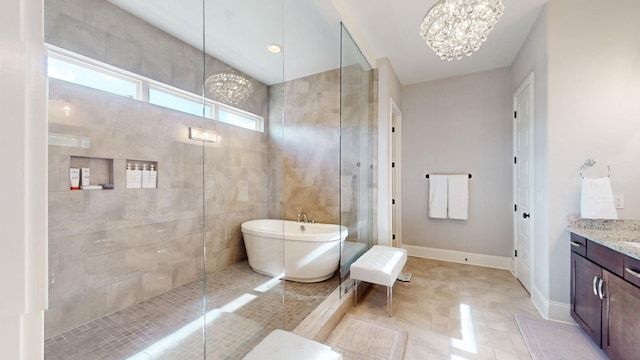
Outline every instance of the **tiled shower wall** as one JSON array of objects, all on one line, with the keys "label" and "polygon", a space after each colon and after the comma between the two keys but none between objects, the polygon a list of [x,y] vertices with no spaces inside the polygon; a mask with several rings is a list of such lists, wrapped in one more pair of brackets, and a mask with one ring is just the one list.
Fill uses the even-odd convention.
[{"label": "tiled shower wall", "polygon": [[[45,336],[50,337],[106,314],[121,309],[202,277],[203,273],[203,241],[207,244],[206,272],[215,271],[246,258],[239,226],[244,220],[267,217],[267,134],[239,128],[57,80],[50,80],[49,133],[89,140],[78,146],[49,146],[49,257],[50,287],[49,308],[45,315]],[[97,0],[46,1],[46,40],[50,43],[194,93],[200,93],[203,67],[201,52],[103,1]],[[102,169],[105,163],[115,186],[115,190],[69,191],[68,173],[72,157],[94,158]],[[157,161],[158,189],[124,189],[126,160]],[[267,86],[256,82],[254,96],[240,107],[268,118]],[[203,145],[188,139],[188,126],[204,127],[216,131],[221,137],[220,143]],[[207,56],[207,75],[229,66]]]},{"label": "tiled shower wall", "polygon": [[[49,265],[51,277],[49,307],[46,313],[46,332],[48,337],[202,277],[203,271],[203,240],[207,246],[206,272],[218,270],[246,258],[239,225],[246,220],[265,217],[267,213],[267,194],[266,181],[267,167],[266,136],[262,133],[234,127],[60,81],[50,80],[50,133],[84,137],[90,140],[90,148],[58,146],[49,145]],[[68,176],[71,155],[112,160],[115,190],[83,191],[69,191]],[[126,159],[157,161],[158,167],[158,189],[124,189]],[[203,146],[188,139],[188,126],[204,127],[214,130],[222,137],[221,143]],[[71,111],[67,117],[60,104],[69,104]]]},{"label": "tiled shower wall", "polygon": [[[342,69],[344,89],[340,88],[340,69],[333,70],[289,81],[270,87],[269,159],[270,163],[270,215],[295,220],[300,211],[306,212],[310,220],[316,218],[318,222],[348,225],[350,240],[357,240],[360,233],[357,228],[365,222],[359,222],[358,212],[370,211],[369,228],[376,229],[377,159],[377,127],[374,121],[377,117],[377,71],[364,72],[360,66]],[[364,242],[377,243],[377,232],[364,233]],[[368,91],[362,92],[362,76],[369,76],[371,85]],[[372,203],[363,205],[360,201],[368,196]],[[343,119],[342,142],[341,146],[341,111]],[[363,103],[367,111],[362,110]],[[341,110],[341,93],[343,97]],[[283,94],[286,100],[282,101]]]},{"label": "tiled shower wall", "polygon": [[[275,167],[271,181],[271,194],[274,212],[281,214],[287,219],[295,220],[300,211],[306,212],[310,220],[315,217],[318,222],[340,224],[339,183],[340,155],[340,91],[339,70],[333,70],[293,80],[271,87],[270,92],[277,96],[270,96],[270,118],[284,117],[285,132],[281,131],[282,122],[271,121],[269,130],[272,134],[269,145],[270,158],[273,164],[284,164],[284,168]],[[282,107],[283,102],[279,101],[278,93],[285,94],[284,113]]]}]

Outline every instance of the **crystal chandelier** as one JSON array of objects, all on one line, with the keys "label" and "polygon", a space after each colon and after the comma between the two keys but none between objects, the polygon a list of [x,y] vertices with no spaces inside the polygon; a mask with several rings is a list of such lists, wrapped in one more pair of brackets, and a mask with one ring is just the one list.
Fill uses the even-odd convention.
[{"label": "crystal chandelier", "polygon": [[244,102],[253,93],[253,85],[250,79],[233,72],[222,72],[209,76],[205,82],[205,87],[214,100],[217,100],[232,105],[238,105]]},{"label": "crystal chandelier", "polygon": [[442,60],[460,59],[465,55],[470,56],[473,52],[478,50],[503,13],[504,7],[501,0],[440,0],[427,12],[421,26],[420,35]]}]

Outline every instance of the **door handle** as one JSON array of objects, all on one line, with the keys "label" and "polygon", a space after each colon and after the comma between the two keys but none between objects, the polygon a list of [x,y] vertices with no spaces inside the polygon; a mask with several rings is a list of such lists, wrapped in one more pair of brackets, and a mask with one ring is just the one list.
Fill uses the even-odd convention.
[{"label": "door handle", "polygon": [[[640,273],[631,269],[627,267],[626,269],[625,267],[625,271],[631,275],[637,278],[640,278]],[[55,278],[54,276],[54,280],[55,282]]]},{"label": "door handle", "polygon": [[600,300],[602,300],[604,299],[603,284],[604,283],[603,279],[600,279],[598,285],[598,296]]},{"label": "door handle", "polygon": [[525,219],[530,217],[530,214],[526,213],[523,213],[523,218],[525,218]]},{"label": "door handle", "polygon": [[593,281],[593,285],[592,283],[594,295],[597,296],[598,296],[597,285],[598,281],[598,277],[596,276],[594,276]]}]

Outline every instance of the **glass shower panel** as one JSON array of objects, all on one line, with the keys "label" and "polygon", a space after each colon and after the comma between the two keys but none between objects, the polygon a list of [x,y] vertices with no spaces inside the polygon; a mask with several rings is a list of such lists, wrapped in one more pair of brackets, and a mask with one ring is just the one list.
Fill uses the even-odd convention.
[{"label": "glass shower panel", "polygon": [[[148,358],[161,359],[204,358],[204,266],[203,207],[204,201],[203,142],[189,139],[189,128],[203,128],[209,122],[202,92],[204,72],[203,39],[203,0],[136,2],[124,0],[95,0],[45,1],[45,41],[51,46],[50,57],[58,61],[50,68],[49,91],[49,307],[45,315],[45,357],[52,359]],[[69,176],[76,176],[75,169],[80,169],[80,189],[75,190]],[[122,84],[135,87],[124,94],[110,90]],[[79,70],[86,81],[81,84]]]},{"label": "glass shower panel", "polygon": [[[340,156],[340,223],[348,229],[348,237],[343,246],[341,260],[341,276],[344,280],[348,274],[351,263],[377,242],[374,208],[374,197],[376,186],[374,174],[376,162],[376,131],[373,123],[376,99],[373,84],[374,72],[348,31],[342,25],[341,32],[340,102],[341,125]],[[347,289],[343,288],[341,294]]]},{"label": "glass shower panel", "polygon": [[[339,137],[340,129],[339,106],[339,17],[331,2],[323,0],[285,0],[284,29],[285,33],[284,72],[284,141],[281,149],[284,168],[282,180],[283,188],[283,216],[289,223],[291,231],[290,237],[284,241],[285,267],[285,329],[292,330],[302,322],[332,293],[339,290],[340,233],[339,228]],[[314,236],[321,229],[331,229],[334,235],[322,240]]]},{"label": "glass shower panel", "polygon": [[[268,45],[283,47],[283,0],[208,0],[205,6],[205,61],[204,94],[207,100],[216,107],[214,119],[204,123],[202,127],[213,134],[214,141],[204,145],[204,203],[206,294],[206,359],[240,359],[273,330],[285,328],[283,269],[282,153],[278,150],[283,141],[283,52],[269,52]],[[267,230],[264,234],[243,234],[243,225],[251,221],[262,221],[254,226],[254,231]],[[217,115],[234,114],[237,120],[234,125]],[[241,126],[257,119],[262,122],[261,126]]]}]

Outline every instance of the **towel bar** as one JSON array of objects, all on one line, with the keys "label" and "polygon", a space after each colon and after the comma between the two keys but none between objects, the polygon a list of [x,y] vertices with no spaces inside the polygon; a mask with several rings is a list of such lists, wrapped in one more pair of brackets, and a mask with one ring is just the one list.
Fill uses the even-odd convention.
[{"label": "towel bar", "polygon": [[[472,174],[468,174],[468,178],[472,178]],[[428,174],[426,174],[426,178],[429,178],[431,176]]]},{"label": "towel bar", "polygon": [[[596,161],[592,159],[587,159],[580,168],[579,173],[580,177],[583,178],[584,178],[583,174],[582,172],[585,166],[591,166],[595,165]],[[611,170],[609,165],[607,165],[608,173],[607,177],[610,177],[611,173]]]}]

